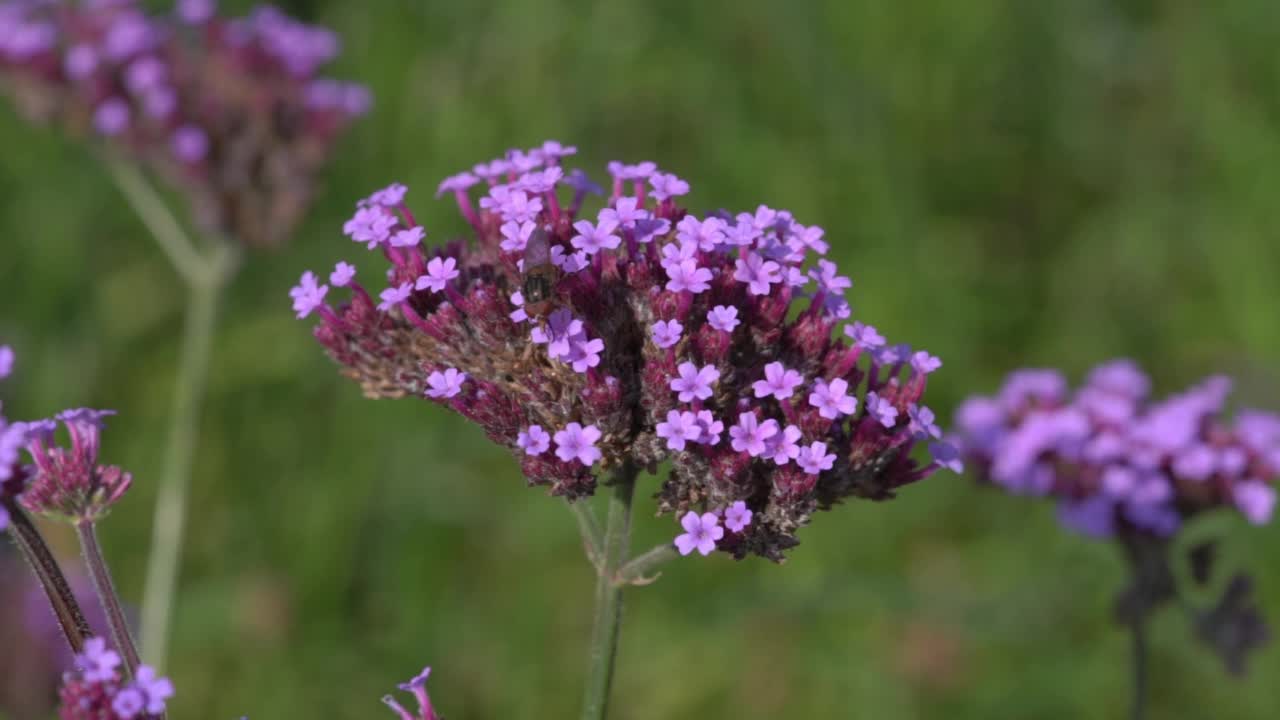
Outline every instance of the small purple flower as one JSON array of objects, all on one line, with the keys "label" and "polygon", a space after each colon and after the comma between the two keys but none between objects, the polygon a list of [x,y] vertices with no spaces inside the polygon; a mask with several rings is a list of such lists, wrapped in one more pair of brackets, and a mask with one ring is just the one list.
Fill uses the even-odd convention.
[{"label": "small purple flower", "polygon": [[146,701],[142,692],[137,687],[125,687],[117,692],[112,701],[112,711],[122,720],[132,720],[141,714],[146,705]]},{"label": "small purple flower", "polygon": [[745,258],[739,258],[736,262],[734,279],[748,284],[748,291],[754,295],[768,295],[771,290],[771,285],[782,282],[779,264],[770,260],[765,260],[758,254],[750,251]]},{"label": "small purple flower", "polygon": [[666,349],[671,347],[679,342],[684,327],[676,320],[669,321],[658,321],[653,324],[652,329],[652,337],[655,344],[660,348]]},{"label": "small purple flower", "polygon": [[377,309],[383,312],[388,312],[394,307],[406,301],[413,291],[413,284],[409,282],[404,282],[398,286],[385,289],[380,293],[380,299],[383,301],[377,305]]},{"label": "small purple flower", "polygon": [[338,262],[330,275],[330,282],[336,287],[345,287],[349,285],[356,275],[356,269],[354,265],[346,262]]},{"label": "small purple flower", "polygon": [[536,197],[530,198],[523,190],[512,190],[507,195],[499,209],[504,221],[513,221],[521,223],[535,219],[542,209],[542,200]]},{"label": "small purple flower", "polygon": [[604,349],[604,341],[598,338],[587,340],[585,334],[578,337],[572,338],[569,354],[566,360],[577,373],[585,373],[591,368],[598,366],[600,362],[600,356]]},{"label": "small purple flower", "polygon": [[443,258],[435,257],[428,262],[426,274],[418,278],[416,282],[416,289],[420,290],[429,289],[434,293],[442,292],[448,282],[459,277],[460,273],[457,269],[457,260],[452,257]]},{"label": "small purple flower", "polygon": [[868,392],[866,397],[865,406],[867,413],[873,416],[886,428],[892,428],[897,423],[898,411],[892,403],[886,399],[882,398],[875,392]]},{"label": "small purple flower", "polygon": [[719,245],[725,242],[724,223],[719,217],[709,217],[701,221],[692,215],[686,215],[677,225],[677,240],[684,245],[692,245],[705,252],[709,252],[713,250]]},{"label": "small purple flower", "polygon": [[845,334],[852,340],[855,346],[867,350],[874,350],[884,346],[886,342],[884,336],[880,335],[874,327],[856,321],[844,329]]},{"label": "small purple flower", "polygon": [[709,289],[712,276],[711,270],[698,267],[695,260],[689,259],[676,264],[670,264],[665,267],[670,279],[666,286],[667,290],[673,292],[689,291],[694,294],[699,294]]},{"label": "small purple flower", "polygon": [[816,475],[823,471],[832,469],[837,455],[827,453],[827,445],[822,442],[816,441],[807,446],[801,447],[796,458],[797,463],[807,474]]},{"label": "small purple flower", "polygon": [[500,178],[510,170],[510,164],[504,159],[496,159],[488,163],[479,163],[473,167],[472,172],[477,176],[485,180],[492,182]]},{"label": "small purple flower", "polygon": [[290,296],[293,301],[293,309],[298,319],[303,319],[323,304],[328,289],[327,285],[318,284],[315,274],[310,271],[305,271],[301,276],[299,285],[293,287],[290,291]]},{"label": "small purple flower", "polygon": [[929,444],[929,451],[935,463],[958,474],[963,473],[964,469],[963,461],[959,449],[952,444],[947,442],[938,442]]},{"label": "small purple flower", "polygon": [[[343,232],[355,242],[366,243],[369,250],[373,250],[390,237],[392,227],[396,224],[396,219],[389,213],[376,206],[363,205],[358,207],[353,217],[344,224]],[[377,197],[380,193],[375,193],[373,197]]]},{"label": "small purple flower", "polygon": [[531,341],[536,344],[548,344],[548,356],[552,359],[561,359],[570,355],[572,340],[584,332],[582,321],[574,318],[570,310],[563,308],[555,311],[548,317],[546,327],[536,327],[531,330]]},{"label": "small purple flower", "polygon": [[506,252],[524,252],[529,239],[537,227],[536,223],[529,221],[523,223],[507,222],[501,226],[500,231],[504,239],[500,243],[501,249]]},{"label": "small purple flower", "polygon": [[92,45],[84,44],[78,44],[66,51],[63,67],[68,77],[73,80],[81,80],[91,75],[99,66],[98,54]]},{"label": "small purple flower", "polygon": [[576,422],[571,422],[562,430],[555,433],[554,438],[557,447],[555,452],[561,461],[568,462],[575,460],[588,467],[592,465],[602,457],[602,452],[594,445],[602,436],[601,431],[594,425],[583,426]]},{"label": "small purple flower", "polygon": [[554,162],[566,157],[577,153],[577,146],[566,146],[555,140],[546,140],[536,151],[543,159],[549,162]]},{"label": "small purple flower", "polygon": [[653,189],[652,193],[655,198],[660,201],[670,198],[687,194],[690,188],[689,184],[673,174],[656,172],[648,178]]},{"label": "small purple flower", "polygon": [[741,247],[751,247],[761,236],[761,231],[750,222],[739,221],[735,225],[728,227],[725,232],[725,243]]},{"label": "small purple flower", "polygon": [[719,526],[719,520],[714,513],[705,513],[700,516],[695,512],[690,511],[681,519],[681,525],[686,532],[676,537],[674,542],[680,554],[685,557],[696,549],[703,556],[709,555],[715,549],[717,541],[724,537],[724,529]]},{"label": "small purple flower", "polygon": [[910,404],[908,408],[908,414],[910,421],[909,428],[916,439],[921,440],[931,437],[936,439],[942,437],[941,429],[935,424],[936,417],[932,410],[925,406]]},{"label": "small purple flower", "polygon": [[527,430],[523,430],[518,433],[517,444],[528,456],[539,456],[550,448],[551,436],[540,425],[534,424],[529,426]]},{"label": "small purple flower", "polygon": [[178,0],[175,10],[180,20],[185,23],[194,25],[203,23],[209,20],[214,16],[216,9],[216,0]]},{"label": "small purple flower", "polygon": [[679,376],[670,380],[670,388],[679,394],[678,398],[680,402],[691,402],[695,399],[704,400],[711,397],[713,393],[712,386],[720,377],[720,372],[712,365],[706,365],[700,368],[689,362],[683,362],[677,368]]},{"label": "small purple flower", "polygon": [[925,351],[918,351],[911,356],[911,365],[914,371],[921,375],[926,375],[936,371],[942,366],[941,360]]},{"label": "small purple flower", "polygon": [[1233,490],[1233,501],[1251,524],[1262,525],[1269,522],[1275,507],[1277,496],[1276,490],[1258,479],[1238,483]]},{"label": "small purple flower", "polygon": [[621,180],[645,180],[657,170],[656,164],[650,161],[646,161],[633,165],[629,165],[616,161],[610,161],[607,165],[608,172],[615,178]]},{"label": "small purple flower", "polygon": [[151,715],[158,715],[166,711],[166,701],[174,695],[174,689],[172,683],[167,677],[157,676],[156,671],[150,665],[140,665],[137,670],[134,681],[134,685],[144,696],[146,700],[146,712]]},{"label": "small purple flower", "polygon": [[840,416],[853,414],[857,408],[857,399],[848,394],[848,382],[841,378],[836,378],[828,382],[819,378],[814,385],[814,391],[808,397],[810,405],[819,409],[819,413],[822,417],[834,420]]},{"label": "small purple flower", "polygon": [[666,421],[656,424],[656,435],[666,440],[668,449],[676,451],[684,451],[687,441],[695,441],[703,434],[695,412],[672,410],[668,412]]},{"label": "small purple flower", "polygon": [[11,347],[4,345],[0,345],[0,380],[8,377],[12,372],[15,362],[15,354]]},{"label": "small purple flower", "polygon": [[1173,460],[1172,470],[1180,477],[1195,481],[1205,481],[1215,473],[1218,455],[1212,448],[1204,444],[1196,444],[1179,453]]},{"label": "small purple flower", "polygon": [[637,199],[633,197],[624,197],[618,199],[613,207],[604,207],[599,214],[600,222],[611,221],[624,228],[633,228],[637,222],[648,219],[649,213],[638,205]]},{"label": "small purple flower", "polygon": [[105,100],[94,111],[93,121],[95,129],[101,134],[107,136],[116,136],[128,128],[131,115],[129,104],[122,99],[113,97]]},{"label": "small purple flower", "polygon": [[552,247],[551,256],[551,261],[554,266],[559,268],[565,273],[575,273],[587,268],[590,264],[589,258],[586,252],[581,250],[571,253],[566,254],[561,246],[557,246]]},{"label": "small purple flower", "polygon": [[557,166],[553,166],[540,171],[531,171],[521,176],[515,184],[526,192],[534,194],[543,194],[553,192],[556,184],[560,182],[564,175],[563,169]]},{"label": "small purple flower", "polygon": [[425,237],[425,229],[421,226],[414,226],[416,227],[401,230],[394,233],[390,236],[389,244],[391,247],[402,248],[414,247],[420,244]]},{"label": "small purple flower", "polygon": [[[829,249],[829,244],[823,240],[824,230],[818,226],[803,227],[797,224],[792,224],[789,241],[795,244],[812,250],[820,255],[825,255]],[[846,287],[852,286],[850,282]]]},{"label": "small purple flower", "polygon": [[762,457],[767,460],[771,459],[779,466],[785,466],[790,460],[795,459],[799,456],[801,449],[798,443],[802,436],[802,431],[794,425],[788,425],[779,432],[770,437],[766,442],[766,450]]},{"label": "small purple flower", "polygon": [[362,205],[371,206],[396,207],[402,204],[407,193],[408,187],[401,183],[392,183],[386,187],[375,192],[361,202]]},{"label": "small purple flower", "polygon": [[726,509],[724,513],[725,526],[730,531],[736,533],[741,533],[744,529],[750,525],[753,514],[744,501],[739,500],[735,502]]},{"label": "small purple flower", "polygon": [[591,180],[589,176],[581,169],[574,169],[564,178],[564,183],[570,187],[577,193],[584,195],[588,194],[603,195],[603,188]]},{"label": "small purple flower", "polygon": [[718,444],[724,429],[724,424],[715,418],[714,414],[709,410],[699,410],[696,415],[697,421],[701,432],[699,436],[695,441],[700,444],[714,446]]},{"label": "small purple flower", "polygon": [[448,192],[464,192],[481,180],[477,176],[469,172],[465,171],[446,178],[439,184],[436,195],[437,198]]},{"label": "small purple flower", "polygon": [[467,374],[454,368],[446,368],[444,372],[434,371],[428,376],[427,381],[430,386],[426,391],[426,396],[434,398],[451,398],[461,393],[463,384],[467,379]]},{"label": "small purple flower", "polygon": [[767,452],[769,439],[779,432],[778,422],[768,418],[764,423],[760,423],[754,413],[746,412],[739,415],[739,422],[729,429],[732,449],[737,452],[746,452],[753,457],[760,456]]},{"label": "small purple flower", "polygon": [[133,95],[140,95],[160,85],[166,79],[166,67],[161,61],[154,57],[142,57],[132,62],[125,68],[124,77],[124,84]]},{"label": "small purple flower", "polygon": [[572,246],[579,249],[589,255],[594,255],[602,249],[614,250],[618,248],[622,239],[613,232],[618,226],[616,221],[602,218],[594,225],[586,220],[575,222],[573,227],[579,233],[571,238]]},{"label": "small purple flower", "polygon": [[707,322],[713,328],[720,331],[731,333],[741,323],[738,319],[738,308],[721,305],[717,305],[710,310],[707,315]]},{"label": "small purple flower", "polygon": [[695,260],[698,250],[696,244],[690,243],[682,243],[678,242],[664,245],[661,249],[662,257],[660,263],[664,269],[679,265],[682,262]]},{"label": "small purple flower", "polygon": [[108,647],[104,638],[98,637],[90,637],[85,642],[81,654],[77,656],[75,662],[76,668],[80,670],[84,679],[88,682],[97,683],[106,683],[112,681],[116,675],[116,670],[121,664],[121,658],[116,652]]},{"label": "small purple flower", "polygon": [[508,315],[513,322],[520,323],[527,321],[529,317],[523,306],[524,302],[522,291],[516,291],[510,295],[511,304],[517,308]]},{"label": "small purple flower", "polygon": [[517,149],[508,150],[507,159],[512,169],[518,174],[523,174],[542,166],[544,158],[541,152],[537,149],[527,152]]},{"label": "small purple flower", "polygon": [[399,715],[400,720],[440,720],[434,708],[426,690],[426,684],[432,669],[428,667],[408,682],[400,684],[399,689],[413,694],[418,705],[418,711],[416,715],[412,714],[390,695],[384,696],[381,701]]},{"label": "small purple flower", "polygon": [[184,125],[175,130],[171,138],[171,148],[174,156],[186,163],[194,164],[203,161],[207,155],[209,147],[209,139],[207,134],[202,128],[192,125]]},{"label": "small purple flower", "polygon": [[787,368],[780,362],[771,362],[764,367],[765,378],[754,382],[752,387],[756,398],[775,397],[779,400],[786,400],[792,397],[796,388],[804,383],[804,377],[798,372]]},{"label": "small purple flower", "polygon": [[852,286],[852,281],[847,277],[837,275],[838,269],[835,263],[827,260],[818,260],[818,267],[809,271],[809,276],[815,280],[819,289],[826,293],[840,295]]}]

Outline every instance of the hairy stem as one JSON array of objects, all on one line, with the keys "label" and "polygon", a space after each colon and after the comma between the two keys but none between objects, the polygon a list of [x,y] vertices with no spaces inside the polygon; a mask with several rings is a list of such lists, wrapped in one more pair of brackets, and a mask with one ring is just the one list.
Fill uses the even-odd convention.
[{"label": "hairy stem", "polygon": [[1148,654],[1146,632],[1146,613],[1141,613],[1130,623],[1132,642],[1132,663],[1133,695],[1131,716],[1132,720],[1144,720],[1146,713],[1146,702],[1148,681],[1147,660]]},{"label": "hairy stem", "polygon": [[10,497],[2,501],[10,517],[10,533],[43,589],[72,652],[77,655],[82,652],[85,639],[93,634],[65,577],[39,531],[25,512]]},{"label": "hairy stem", "polygon": [[629,547],[631,515],[637,468],[628,462],[614,475],[603,542],[603,547],[595,594],[595,613],[591,641],[583,711],[581,716],[583,720],[603,720],[606,716],[609,695],[613,676],[622,616],[622,588],[612,581],[626,559]]},{"label": "hairy stem", "polygon": [[75,524],[83,555],[97,594],[107,618],[114,645],[124,660],[127,679],[135,674],[140,663],[139,656],[123,610],[118,598],[109,570],[97,539],[95,526],[92,521],[82,520]]},{"label": "hairy stem", "polygon": [[658,575],[648,576],[649,572],[678,556],[676,549],[670,542],[655,547],[643,554],[635,557],[623,565],[614,576],[614,584],[619,586],[632,585],[644,585],[656,580]]},{"label": "hairy stem", "polygon": [[602,533],[595,515],[589,503],[584,500],[580,500],[569,504],[570,509],[574,512],[582,538],[584,551],[592,565],[599,572],[601,566],[602,540]]},{"label": "hairy stem", "polygon": [[199,426],[200,412],[206,390],[211,349],[221,288],[216,284],[191,286],[177,381],[173,396],[170,430],[154,514],[151,548],[147,571],[142,610],[142,637],[147,657],[155,667],[161,668],[166,661],[169,629],[185,530],[191,469]]}]

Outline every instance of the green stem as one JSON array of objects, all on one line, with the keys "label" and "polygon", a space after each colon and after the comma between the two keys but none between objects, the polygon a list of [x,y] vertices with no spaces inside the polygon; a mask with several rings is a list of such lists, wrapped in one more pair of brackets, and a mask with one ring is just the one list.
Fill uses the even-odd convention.
[{"label": "green stem", "polygon": [[82,552],[96,592],[106,615],[114,646],[123,658],[127,679],[135,674],[140,663],[139,656],[123,610],[118,598],[109,570],[97,539],[95,527],[92,521],[82,520],[74,524],[80,541]]},{"label": "green stem", "polygon": [[169,628],[185,530],[191,470],[198,432],[201,406],[205,396],[212,342],[221,287],[217,284],[191,286],[176,386],[174,390],[170,430],[154,514],[152,539],[142,606],[142,635],[146,656],[158,670],[166,661]]},{"label": "green stem", "polygon": [[157,242],[176,270],[189,285],[199,283],[208,273],[208,264],[159,194],[150,184],[143,173],[131,162],[108,156],[105,163],[115,183],[140,219]]},{"label": "green stem", "polygon": [[74,654],[80,654],[83,649],[84,641],[93,634],[79,606],[75,595],[39,531],[30,518],[10,497],[2,501],[10,519],[10,533],[44,590],[70,648]]},{"label": "green stem", "polygon": [[602,532],[590,504],[585,499],[568,504],[577,519],[585,553],[593,566],[599,572],[601,564],[602,542]]},{"label": "green stem", "polygon": [[1144,720],[1146,703],[1148,680],[1147,660],[1148,654],[1146,634],[1146,613],[1142,612],[1135,617],[1131,623],[1132,646],[1133,652],[1132,661],[1133,695],[1131,716],[1133,720]]},{"label": "green stem", "polygon": [[648,573],[663,564],[679,556],[675,548],[670,542],[655,547],[643,554],[635,557],[629,561],[618,570],[614,577],[614,584],[619,586],[648,584],[657,579],[658,575],[649,576]]},{"label": "green stem", "polygon": [[629,547],[631,514],[637,469],[632,463],[627,463],[614,475],[604,536],[604,542],[595,595],[596,607],[589,656],[589,661],[582,716],[582,720],[603,720],[606,716],[608,700],[613,676],[623,608],[622,601],[622,588],[612,581],[626,559]]}]

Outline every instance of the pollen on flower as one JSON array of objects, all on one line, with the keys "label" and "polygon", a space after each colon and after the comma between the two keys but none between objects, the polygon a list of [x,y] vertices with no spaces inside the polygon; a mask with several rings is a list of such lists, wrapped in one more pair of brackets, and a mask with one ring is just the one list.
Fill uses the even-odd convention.
[{"label": "pollen on flower", "polygon": [[824,256],[831,238],[819,226],[802,224],[787,211],[759,204],[752,212],[694,213],[678,204],[691,184],[649,163],[610,163],[606,192],[581,170],[559,167],[566,146],[550,142],[525,150],[513,150],[444,179],[437,190],[465,221],[469,237],[427,246],[430,223],[419,224],[403,187],[362,200],[342,231],[353,240],[380,251],[389,268],[361,273],[384,280],[386,287],[367,290],[352,275],[328,278],[348,299],[335,300],[314,277],[298,286],[294,300],[319,319],[314,336],[369,397],[428,397],[482,427],[490,439],[511,451],[530,482],[572,499],[593,493],[599,477],[623,467],[653,467],[668,461],[672,471],[657,492],[658,510],[681,518],[741,505],[752,519],[722,542],[701,543],[741,558],[753,553],[779,561],[814,514],[853,498],[881,500],[940,469],[961,467],[952,446],[934,441],[932,462],[913,460],[918,444],[937,439],[938,428],[921,400],[938,364],[930,354],[893,344],[860,319],[840,327],[852,311],[843,296],[853,284]]}]

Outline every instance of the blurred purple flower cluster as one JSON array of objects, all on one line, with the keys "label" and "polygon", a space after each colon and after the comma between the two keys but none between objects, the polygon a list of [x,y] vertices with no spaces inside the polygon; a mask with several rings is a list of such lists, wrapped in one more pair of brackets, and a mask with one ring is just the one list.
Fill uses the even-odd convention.
[{"label": "blurred purple flower cluster", "polygon": [[1107,537],[1129,530],[1163,538],[1172,535],[1189,516],[1218,507],[1234,507],[1255,525],[1269,522],[1276,502],[1275,480],[1280,476],[1280,417],[1269,413],[1242,410],[1232,421],[1223,411],[1232,384],[1226,377],[1214,376],[1184,392],[1158,401],[1151,399],[1149,378],[1132,361],[1120,360],[1095,367],[1082,387],[1071,394],[1064,376],[1052,370],[1021,370],[1010,375],[996,396],[970,398],[956,412],[956,430],[965,455],[983,478],[1014,493],[1053,496],[1059,500],[1060,519],[1067,525],[1089,535]]},{"label": "blurred purple flower cluster", "polygon": [[125,682],[121,674],[122,660],[118,653],[108,647],[104,639],[95,637],[86,641],[84,651],[75,658],[74,670],[65,674],[60,691],[60,719],[65,720],[140,720],[159,716],[165,712],[167,700],[174,695],[174,687],[168,678],[158,676],[153,668],[142,664],[131,681]]},{"label": "blurred purple flower cluster", "polygon": [[[749,527],[723,537],[717,547],[741,557],[753,552],[779,561],[811,514],[852,496],[879,500],[945,466],[960,470],[959,454],[947,443],[932,442],[933,461],[921,465],[911,458],[914,445],[941,437],[932,412],[921,403],[928,378],[942,363],[929,353],[887,343],[874,327],[853,321],[844,293],[852,284],[829,259],[822,228],[800,224],[789,212],[761,205],[752,212],[692,215],[677,203],[690,184],[649,164],[609,164],[613,190],[599,211],[584,210],[587,195],[604,193],[580,170],[565,172],[560,161],[577,150],[550,140],[531,151],[518,150],[442,181],[437,195],[452,194],[474,237],[427,247],[425,232],[405,203],[406,187],[394,184],[359,202],[344,230],[351,240],[383,256],[391,267],[367,270],[368,289],[355,279],[355,266],[338,262],[327,283],[309,271],[291,293],[298,317],[319,313],[318,340],[369,397],[425,396],[466,416],[521,459],[525,477],[571,499],[594,492],[597,471],[671,461],[672,473],[658,495],[662,512],[720,511],[742,502],[754,517]],[[325,303],[330,286],[350,288],[350,300],[334,308]]]},{"label": "blurred purple flower cluster", "polygon": [[[27,473],[20,461],[19,451],[25,446],[27,438],[26,424],[8,421],[4,414],[3,402],[0,402],[0,531],[4,531],[8,526],[11,516],[5,506],[19,496],[26,488]],[[0,380],[5,379],[12,373],[16,360],[14,351],[8,345],[0,345]]]},{"label": "blurred purple flower cluster", "polygon": [[0,84],[35,122],[60,124],[74,134],[91,133],[105,140],[112,150],[145,164],[187,195],[199,225],[258,246],[280,243],[305,211],[317,171],[348,121],[368,111],[372,99],[366,87],[319,77],[318,68],[338,55],[340,41],[332,31],[298,22],[273,7],[263,5],[241,19],[218,16],[213,0],[180,0],[173,14],[150,15],[131,0],[0,0]]}]

